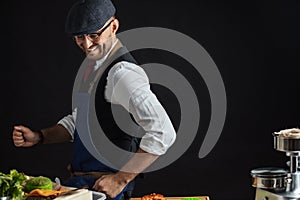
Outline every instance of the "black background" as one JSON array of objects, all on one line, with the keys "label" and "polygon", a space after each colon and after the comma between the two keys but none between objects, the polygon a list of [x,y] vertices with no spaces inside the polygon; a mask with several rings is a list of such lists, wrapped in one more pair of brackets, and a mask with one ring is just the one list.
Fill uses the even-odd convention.
[{"label": "black background", "polygon": [[[282,153],[274,150],[272,144],[272,132],[299,126],[299,34],[300,1],[295,0],[283,1],[213,1],[209,0],[179,1],[114,0],[118,10],[117,15],[121,22],[120,31],[141,27],[151,26],[168,28],[179,31],[191,37],[204,47],[217,65],[225,84],[228,102],[226,122],[219,141],[211,153],[203,159],[198,159],[198,152],[209,122],[210,112],[209,98],[203,80],[199,76],[199,86],[195,86],[197,94],[201,96],[200,100],[201,118],[199,133],[195,141],[185,154],[170,166],[158,171],[146,174],[145,179],[139,179],[134,195],[139,196],[155,192],[168,196],[185,195],[208,195],[213,199],[223,200],[244,199],[254,199],[254,189],[251,185],[250,170],[257,167],[272,166],[284,167],[287,157]],[[0,114],[0,171],[7,172],[14,168],[31,175],[45,175],[52,178],[58,176],[64,179],[69,175],[66,169],[71,150],[71,144],[46,145],[29,148],[14,148],[11,137],[13,125],[23,124],[35,129],[46,127],[55,123],[62,117],[71,112],[71,99],[73,83],[79,66],[84,57],[72,41],[64,32],[64,22],[67,12],[74,0],[62,0],[46,1],[31,0],[23,1],[11,0],[1,3],[1,34],[2,62],[0,70],[2,88]],[[172,64],[174,55],[161,57],[167,63]],[[182,71],[187,67],[182,65]],[[160,53],[151,52],[155,55]]]}]

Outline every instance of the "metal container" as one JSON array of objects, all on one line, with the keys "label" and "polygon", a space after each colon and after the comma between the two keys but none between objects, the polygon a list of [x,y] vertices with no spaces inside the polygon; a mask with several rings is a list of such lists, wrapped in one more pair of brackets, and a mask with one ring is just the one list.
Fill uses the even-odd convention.
[{"label": "metal container", "polygon": [[279,151],[288,152],[300,152],[300,129],[289,129],[273,133],[274,139],[274,148]]},{"label": "metal container", "polygon": [[264,189],[268,189],[281,190],[286,188],[287,184],[287,176],[288,172],[286,170],[279,168],[270,167],[268,168],[260,168],[252,170],[251,169],[252,181],[252,186],[257,188]]}]

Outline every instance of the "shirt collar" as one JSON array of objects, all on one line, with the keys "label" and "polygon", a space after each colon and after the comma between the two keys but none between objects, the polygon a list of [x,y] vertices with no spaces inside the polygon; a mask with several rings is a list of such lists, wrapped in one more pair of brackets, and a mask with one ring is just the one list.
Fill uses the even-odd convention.
[{"label": "shirt collar", "polygon": [[96,65],[94,67],[94,71],[96,71],[104,62],[107,58],[110,53],[113,49],[117,43],[118,41],[118,39],[116,39],[116,40],[113,44],[110,49],[104,57],[98,60],[96,60]]}]

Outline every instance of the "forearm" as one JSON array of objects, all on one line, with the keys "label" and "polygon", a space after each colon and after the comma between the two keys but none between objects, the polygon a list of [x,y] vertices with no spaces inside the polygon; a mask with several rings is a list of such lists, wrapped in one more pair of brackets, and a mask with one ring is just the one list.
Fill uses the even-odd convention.
[{"label": "forearm", "polygon": [[63,143],[66,142],[70,142],[72,139],[72,137],[68,131],[65,127],[59,124],[57,124],[51,127],[47,128],[41,130],[42,136],[42,144]]},{"label": "forearm", "polygon": [[139,174],[142,172],[154,162],[154,161],[160,156],[148,153],[141,149],[138,149],[137,153],[130,159],[120,171],[116,174],[119,178],[119,181],[124,184],[127,184],[132,180]]}]

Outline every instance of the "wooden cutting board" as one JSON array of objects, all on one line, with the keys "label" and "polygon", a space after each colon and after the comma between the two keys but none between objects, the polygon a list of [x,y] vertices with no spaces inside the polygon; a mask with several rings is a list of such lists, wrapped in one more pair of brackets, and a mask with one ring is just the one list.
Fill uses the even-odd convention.
[{"label": "wooden cutting board", "polygon": [[[210,200],[208,196],[190,196],[188,197],[185,196],[181,197],[164,197],[168,200],[182,200],[186,199],[195,200]],[[131,200],[141,200],[141,198],[131,198]]]}]

